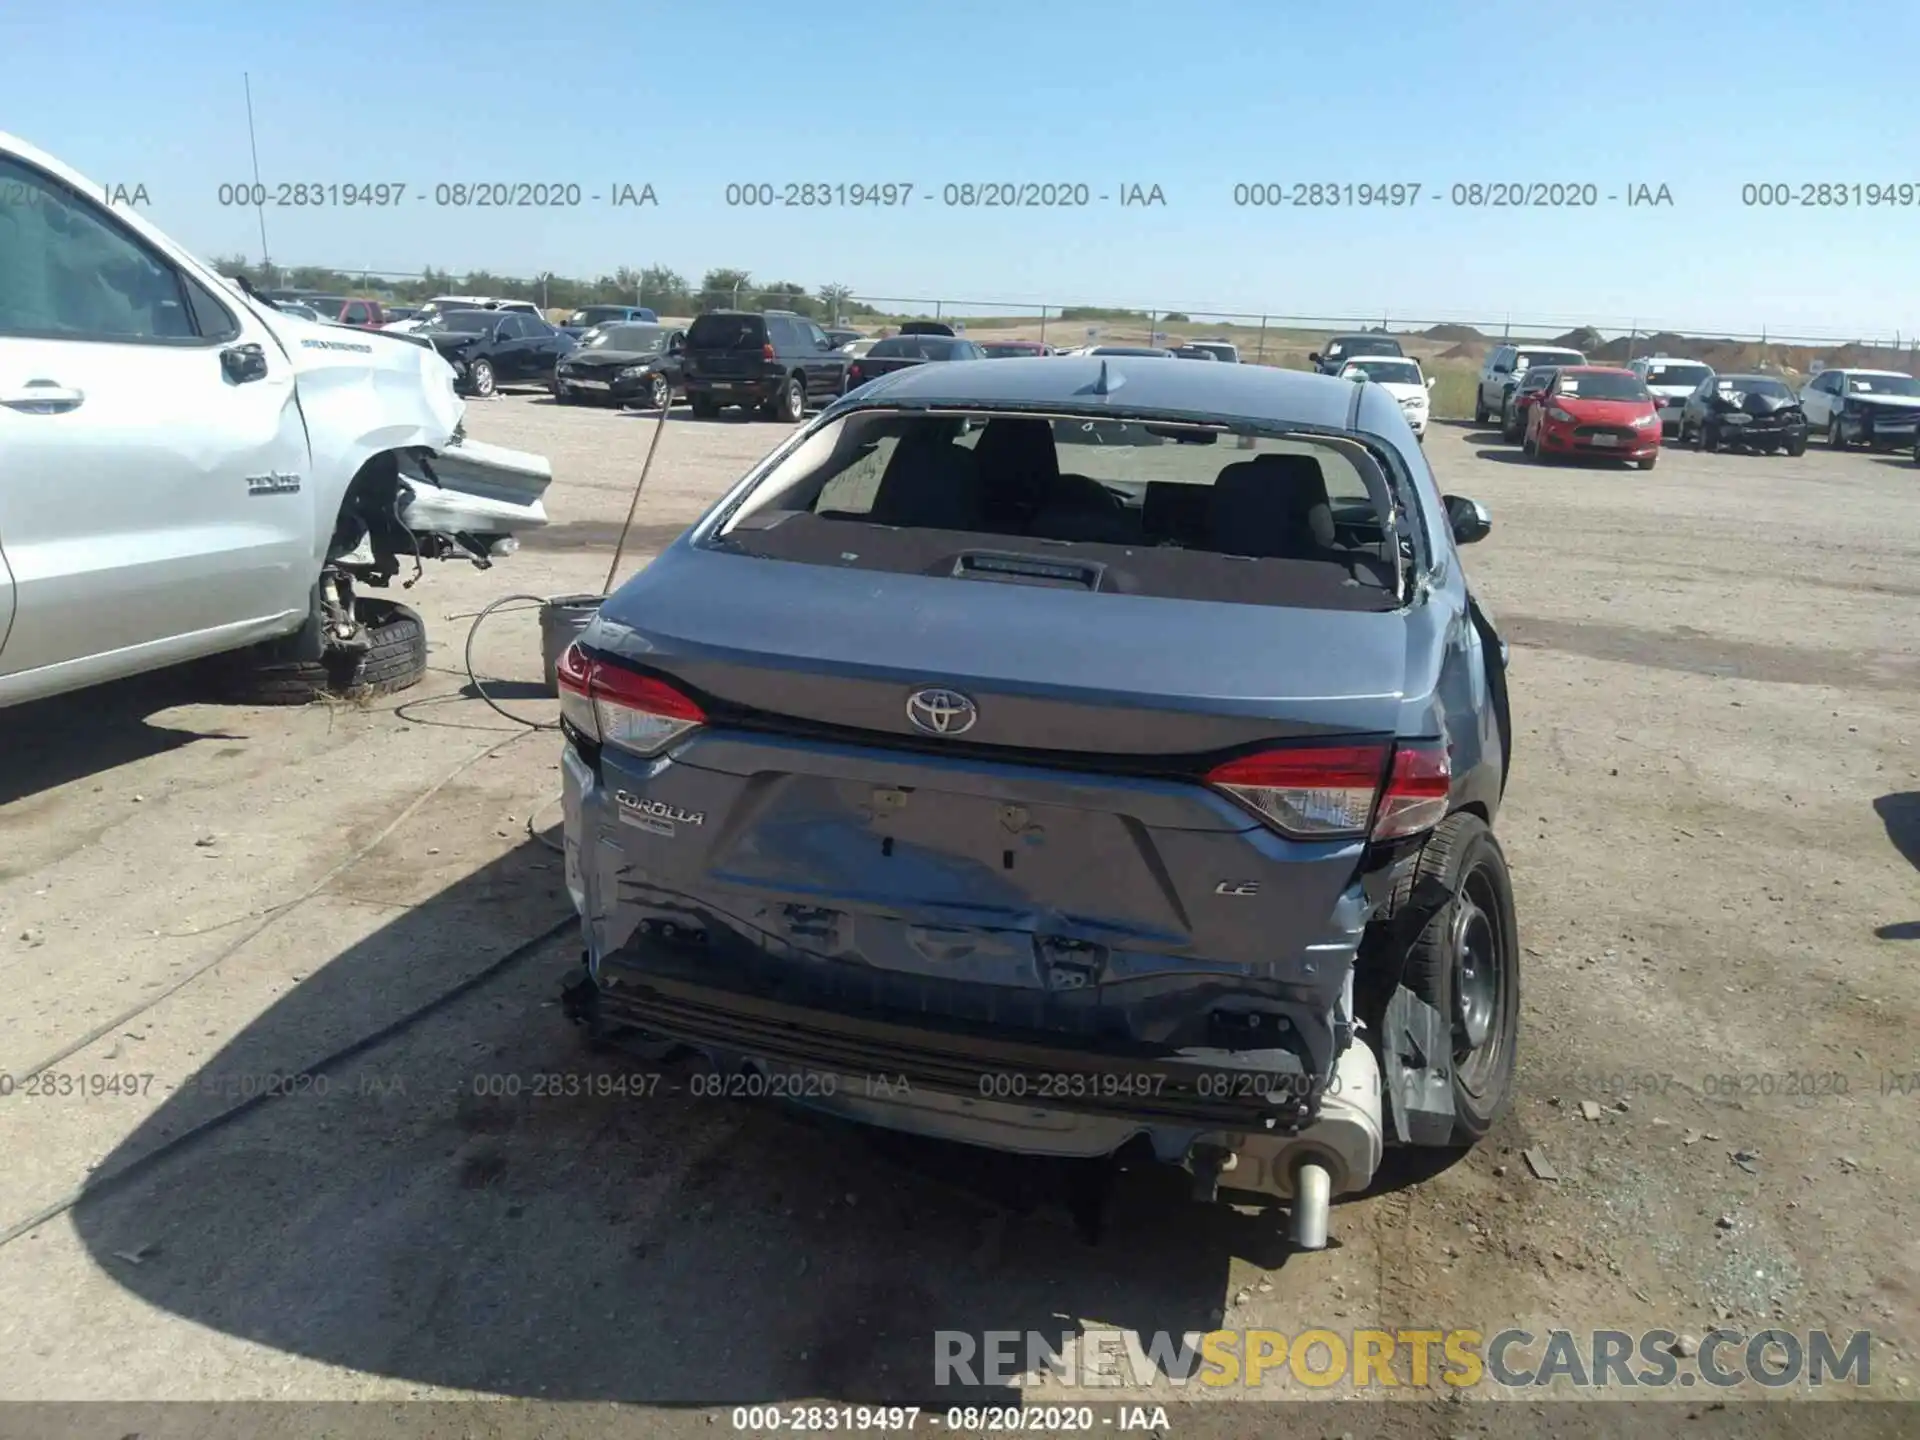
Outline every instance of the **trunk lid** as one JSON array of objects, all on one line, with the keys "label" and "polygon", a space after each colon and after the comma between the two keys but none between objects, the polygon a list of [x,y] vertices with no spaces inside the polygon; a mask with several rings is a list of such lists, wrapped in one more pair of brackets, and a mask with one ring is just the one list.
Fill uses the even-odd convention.
[{"label": "trunk lid", "polygon": [[1275,738],[1390,733],[1396,726],[1405,661],[1404,621],[1396,612],[1343,612],[1163,599],[1020,584],[839,569],[698,550],[683,538],[603,606],[595,644],[681,682],[758,725],[787,721],[915,742],[928,738],[907,716],[907,695],[922,686],[960,689],[979,707],[968,745],[1140,759],[1196,756]]}]

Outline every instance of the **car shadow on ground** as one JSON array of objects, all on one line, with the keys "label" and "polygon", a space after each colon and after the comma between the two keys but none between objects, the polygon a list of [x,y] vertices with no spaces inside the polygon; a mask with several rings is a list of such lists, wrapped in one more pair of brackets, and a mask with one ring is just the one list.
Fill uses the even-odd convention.
[{"label": "car shadow on ground", "polygon": [[154,672],[82,691],[0,711],[0,807],[201,741],[235,741],[243,738],[219,729],[185,729],[153,721],[153,714],[178,706],[209,703],[211,695],[200,670],[189,666]]},{"label": "car shadow on ground", "polygon": [[[1891,793],[1875,799],[1874,808],[1886,830],[1888,838],[1904,859],[1916,869],[1920,871],[1920,791]],[[1884,940],[1920,940],[1920,920],[1887,924],[1876,928],[1875,935]]]},{"label": "car shadow on ground", "polygon": [[1638,468],[1632,463],[1594,456],[1578,456],[1558,457],[1545,461],[1538,461],[1530,457],[1516,445],[1509,448],[1483,448],[1474,452],[1478,458],[1502,464],[1517,465],[1548,471],[1556,470],[1631,473]]},{"label": "car shadow on ground", "polygon": [[[420,1384],[549,1399],[735,1403],[808,1397],[938,1405],[1010,1395],[1006,1388],[934,1383],[935,1332],[1021,1331],[1066,1338],[1085,1321],[1174,1336],[1216,1328],[1233,1259],[1276,1268],[1287,1260],[1281,1211],[1194,1201],[1181,1171],[1032,1160],[868,1130],[765,1100],[708,1098],[698,1065],[655,1065],[587,1050],[554,1001],[577,965],[578,941],[555,853],[532,839],[335,955],[313,955],[309,975],[212,1058],[100,1166],[72,1221],[98,1265],[141,1300],[206,1328],[330,1365]],[[317,1069],[324,1057],[464,985],[468,989],[343,1063]],[[235,1096],[285,1074],[307,1077],[230,1121]],[[488,974],[518,940],[546,936]]]}]

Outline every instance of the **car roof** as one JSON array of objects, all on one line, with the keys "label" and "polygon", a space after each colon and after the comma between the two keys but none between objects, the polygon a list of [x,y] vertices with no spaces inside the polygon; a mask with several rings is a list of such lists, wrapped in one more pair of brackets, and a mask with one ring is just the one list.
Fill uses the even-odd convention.
[{"label": "car roof", "polygon": [[1596,365],[1575,365],[1571,366],[1543,367],[1559,369],[1563,374],[1611,374],[1628,376],[1632,378],[1640,378],[1632,371],[1624,367]]},{"label": "car roof", "polygon": [[1881,369],[1871,369],[1851,367],[1829,367],[1830,371],[1836,370],[1843,375],[1856,375],[1872,377],[1903,378],[1915,378],[1905,372]]},{"label": "car roof", "polygon": [[[874,379],[832,408],[877,403],[961,408],[1056,407],[1077,412],[1102,408],[1182,413],[1198,418],[1234,417],[1262,423],[1293,424],[1345,431],[1358,387],[1337,377],[1265,366],[1206,366],[1156,357],[1066,355],[963,362],[909,368]],[[1108,376],[1109,399],[1092,393],[1103,372]]]},{"label": "car roof", "polygon": [[1737,372],[1733,373],[1716,373],[1713,378],[1717,380],[1735,381],[1750,380],[1767,380],[1785,383],[1778,375],[1761,372]]}]

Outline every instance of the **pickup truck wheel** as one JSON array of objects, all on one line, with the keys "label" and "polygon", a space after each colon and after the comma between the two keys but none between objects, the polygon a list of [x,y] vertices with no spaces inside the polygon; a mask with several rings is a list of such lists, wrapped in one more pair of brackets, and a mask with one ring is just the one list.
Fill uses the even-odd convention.
[{"label": "pickup truck wheel", "polygon": [[1840,420],[1835,417],[1830,420],[1827,436],[1827,443],[1830,448],[1838,450],[1847,448],[1847,442],[1843,433]]},{"label": "pickup truck wheel", "polygon": [[304,705],[328,697],[370,698],[396,693],[417,684],[426,673],[427,655],[423,620],[411,607],[383,599],[357,598],[354,609],[370,643],[364,651],[332,649],[317,660],[260,662],[250,650],[225,658],[220,677],[222,695],[232,703],[262,705]]},{"label": "pickup truck wheel", "polygon": [[475,395],[481,397],[490,397],[495,393],[496,381],[494,370],[490,362],[484,359],[476,359],[470,366],[468,380],[469,386]]},{"label": "pickup truck wheel", "polygon": [[1502,850],[1486,823],[1470,812],[1457,812],[1444,821],[1424,844],[1410,880],[1412,889],[1429,880],[1439,880],[1451,898],[1431,917],[1407,953],[1401,979],[1410,990],[1438,1010],[1449,1025],[1453,1040],[1454,1144],[1471,1145],[1485,1136],[1507,1108],[1514,1083],[1520,1004],[1519,947],[1510,878]]},{"label": "pickup truck wheel", "polygon": [[713,419],[718,417],[720,406],[710,398],[700,394],[695,394],[689,398],[690,407],[696,419]]},{"label": "pickup truck wheel", "polygon": [[557,404],[568,405],[576,403],[576,398],[571,389],[563,385],[556,384],[553,391],[554,399]]},{"label": "pickup truck wheel", "polygon": [[1478,388],[1476,387],[1476,397],[1474,407],[1474,424],[1484,424],[1489,416]]}]

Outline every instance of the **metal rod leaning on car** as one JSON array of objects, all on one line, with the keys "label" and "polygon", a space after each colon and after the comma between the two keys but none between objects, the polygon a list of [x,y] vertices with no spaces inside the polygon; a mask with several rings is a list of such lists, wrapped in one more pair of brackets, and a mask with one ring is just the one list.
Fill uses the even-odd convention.
[{"label": "metal rod leaning on car", "polygon": [[610,594],[621,563],[648,474],[671,411],[672,393],[669,387],[666,404],[662,406],[642,470],[635,487],[626,518],[616,545],[615,553],[602,589],[602,594]]}]

